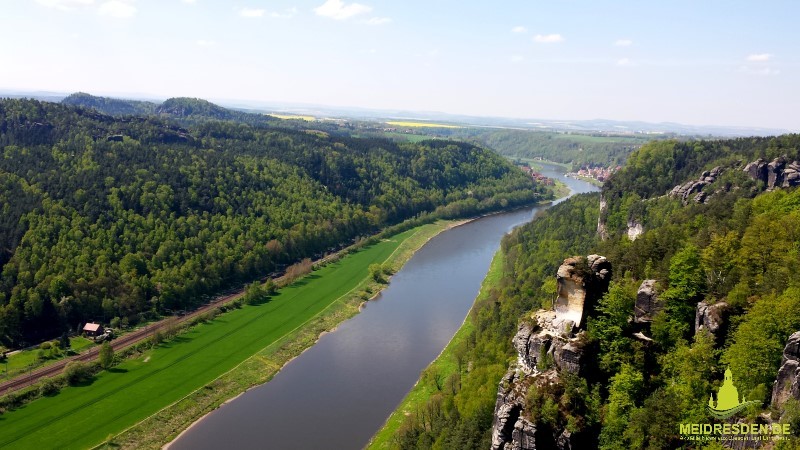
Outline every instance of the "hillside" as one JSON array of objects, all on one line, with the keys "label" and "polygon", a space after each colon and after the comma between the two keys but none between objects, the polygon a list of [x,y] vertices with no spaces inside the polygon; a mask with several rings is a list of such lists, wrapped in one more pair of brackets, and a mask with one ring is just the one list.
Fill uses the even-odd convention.
[{"label": "hillside", "polygon": [[[469,144],[441,141],[409,144],[331,136],[324,133],[254,127],[233,121],[197,120],[185,126],[156,116],[113,117],[88,109],[28,100],[0,100],[0,207],[4,211],[0,233],[0,341],[9,346],[54,337],[86,320],[132,324],[143,319],[198,304],[205,295],[233,284],[261,277],[302,258],[312,256],[410,218],[455,217],[532,202],[546,197],[546,191],[494,153]],[[181,114],[195,118],[197,109],[186,107]],[[201,102],[200,115],[216,111]],[[178,101],[167,104],[179,108],[186,103]]]},{"label": "hillside", "polygon": [[[477,303],[472,313],[475,328],[462,351],[466,369],[455,375],[458,386],[438,393],[424,409],[431,413],[410,415],[395,438],[396,448],[587,448],[620,449],[691,448],[696,444],[679,435],[680,423],[725,423],[708,414],[709,395],[715,399],[727,368],[732,371],[740,397],[753,402],[728,423],[790,424],[795,436],[800,422],[796,343],[800,338],[800,293],[795,268],[799,260],[800,223],[800,136],[681,143],[673,141],[650,143],[632,154],[626,166],[605,185],[601,194],[576,196],[544,213],[538,220],[519,228],[504,241],[505,273],[488,302]],[[569,287],[569,278],[585,288],[580,326],[559,328],[561,310],[552,307],[582,291]],[[611,284],[606,288],[589,283],[597,261],[608,261]],[[785,442],[777,448],[795,448]]]},{"label": "hillside", "polygon": [[157,104],[151,102],[103,97],[94,96],[86,93],[79,92],[71,94],[62,100],[61,103],[74,106],[81,106],[94,109],[105,114],[114,116],[127,115],[145,115],[152,114],[156,111]]}]

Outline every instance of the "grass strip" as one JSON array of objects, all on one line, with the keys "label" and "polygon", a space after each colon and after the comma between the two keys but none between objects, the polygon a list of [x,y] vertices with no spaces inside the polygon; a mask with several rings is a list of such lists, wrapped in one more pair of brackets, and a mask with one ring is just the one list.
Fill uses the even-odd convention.
[{"label": "grass strip", "polygon": [[43,398],[0,416],[0,448],[85,448],[100,445],[128,448],[158,448],[194,421],[228,399],[255,385],[268,381],[285,363],[315,342],[321,332],[327,330],[356,313],[361,302],[381,286],[368,277],[368,266],[374,263],[390,264],[396,270],[427,240],[448,226],[444,221],[406,231],[349,255],[314,272],[282,290],[268,302],[231,311],[207,323],[198,325],[169,341],[98,375],[87,385],[64,388],[59,395]]}]

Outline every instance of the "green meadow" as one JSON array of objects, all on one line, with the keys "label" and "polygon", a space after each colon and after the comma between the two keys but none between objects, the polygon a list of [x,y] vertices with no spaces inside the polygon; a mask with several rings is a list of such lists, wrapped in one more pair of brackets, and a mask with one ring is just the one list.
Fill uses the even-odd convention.
[{"label": "green meadow", "polygon": [[0,448],[68,449],[93,447],[205,386],[260,351],[323,314],[339,300],[351,295],[368,278],[368,265],[390,260],[400,244],[421,229],[417,228],[402,233],[345,257],[316,271],[282,290],[267,302],[231,311],[207,323],[198,325],[137,358],[127,360],[110,370],[101,372],[87,385],[65,388],[57,395],[36,400],[20,408],[0,415]]}]

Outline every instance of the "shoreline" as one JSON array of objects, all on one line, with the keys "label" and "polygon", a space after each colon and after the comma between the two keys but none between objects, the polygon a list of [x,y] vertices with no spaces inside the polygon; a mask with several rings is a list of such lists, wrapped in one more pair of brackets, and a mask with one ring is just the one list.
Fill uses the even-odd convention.
[{"label": "shoreline", "polygon": [[[93,448],[168,448],[181,436],[196,426],[213,411],[231,402],[251,389],[267,383],[288,364],[318,342],[322,335],[335,331],[339,324],[356,315],[367,302],[376,298],[389,283],[381,284],[366,276],[351,289],[301,325],[288,332],[215,379],[196,389],[187,395],[98,444]],[[383,264],[389,264],[396,273],[415,253],[434,237],[445,231],[480,218],[479,217],[457,220],[441,220],[425,225],[409,236],[384,260]],[[364,291],[373,292],[368,300],[363,300]]]},{"label": "shoreline", "polygon": [[[429,241],[444,232],[467,224],[479,219],[490,216],[510,212],[529,207],[534,207],[539,203],[531,205],[489,213],[467,219],[453,220],[448,223],[436,233],[427,237],[423,242],[412,251],[410,256],[401,264],[400,269],[419,250],[425,246]],[[172,444],[214,412],[242,396],[250,390],[264,385],[270,381],[264,383],[252,386],[246,390],[227,400],[197,419],[168,442],[161,447],[164,450],[168,450]],[[307,346],[301,352],[285,362],[272,376],[273,377],[279,373],[289,364],[315,345],[323,335],[334,332],[338,329],[338,325],[355,316],[355,315],[343,319],[331,329],[322,331],[311,345]],[[392,276],[389,276],[386,283],[367,300],[362,301],[358,306],[358,310],[356,314],[360,313],[368,303],[378,298],[384,289],[388,287],[391,281]],[[466,321],[468,316],[463,320]]]},{"label": "shoreline", "polygon": [[[367,300],[362,301],[359,305],[356,313],[343,319],[331,329],[322,331],[317,337],[312,344],[304,348],[301,352],[285,362],[266,382],[252,386],[233,397],[226,400],[216,407],[207,412],[193,422],[167,443],[160,447],[164,450],[171,449],[172,444],[199,424],[212,413],[230,403],[246,393],[250,390],[264,385],[293,361],[315,345],[323,335],[335,332],[340,324],[360,313],[369,302],[376,300],[389,285],[393,275],[388,277],[386,282]],[[548,204],[555,200],[549,200],[504,210],[496,211],[465,219],[450,220],[447,224],[436,233],[429,236],[411,252],[409,256],[405,259],[395,273],[403,267],[413,256],[431,240],[442,233],[483,218]],[[439,354],[433,361],[439,358],[455,337],[455,334]],[[460,330],[468,319],[472,306],[459,327]]]}]

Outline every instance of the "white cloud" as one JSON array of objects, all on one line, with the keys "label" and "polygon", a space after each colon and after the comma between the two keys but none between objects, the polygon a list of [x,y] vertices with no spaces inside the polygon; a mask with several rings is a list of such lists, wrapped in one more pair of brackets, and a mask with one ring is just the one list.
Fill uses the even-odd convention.
[{"label": "white cloud", "polygon": [[283,19],[289,19],[294,17],[298,12],[297,8],[293,7],[291,8],[286,9],[282,12],[272,12],[270,13],[270,17],[274,18]]},{"label": "white cloud", "polygon": [[564,41],[563,35],[557,34],[550,34],[544,35],[538,34],[533,37],[533,41],[537,43],[559,43]]},{"label": "white cloud", "polygon": [[184,3],[188,4],[192,4],[196,3],[196,0],[180,0]]},{"label": "white cloud", "polygon": [[89,6],[93,4],[95,0],[36,0],[36,2],[46,7],[57,9],[64,11],[72,10],[78,7]]},{"label": "white cloud", "polygon": [[514,63],[518,63],[523,61],[524,60],[523,56],[519,55],[512,55],[511,58],[511,62]]},{"label": "white cloud", "polygon": [[111,0],[101,4],[97,12],[101,15],[117,18],[131,18],[137,13],[137,9],[130,0]]},{"label": "white cloud", "polygon": [[373,7],[357,3],[352,3],[346,4],[341,0],[327,0],[325,3],[314,9],[315,13],[320,16],[327,17],[337,20],[344,20],[352,17],[370,12]]},{"label": "white cloud", "polygon": [[363,22],[369,25],[381,25],[386,24],[392,22],[392,19],[387,17],[373,17]]},{"label": "white cloud", "polygon": [[760,54],[754,54],[748,55],[746,59],[747,61],[756,62],[765,62],[770,60],[773,55],[768,53],[764,53]]},{"label": "white cloud", "polygon": [[249,18],[258,18],[263,17],[266,12],[266,9],[246,8],[241,8],[238,14],[242,17]]},{"label": "white cloud", "polygon": [[522,34],[527,33],[527,28],[523,26],[516,26],[511,29],[512,34],[513,33],[515,33]]},{"label": "white cloud", "polygon": [[632,45],[633,41],[629,39],[619,39],[615,41],[614,45],[616,46],[623,47],[627,47]]}]

